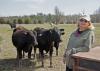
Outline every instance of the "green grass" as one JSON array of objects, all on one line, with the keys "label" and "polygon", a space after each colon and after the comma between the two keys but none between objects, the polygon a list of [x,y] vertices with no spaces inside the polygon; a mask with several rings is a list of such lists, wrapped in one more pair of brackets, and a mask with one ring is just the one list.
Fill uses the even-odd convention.
[{"label": "green grass", "polygon": [[2,37],[0,35],[0,43],[2,41]]},{"label": "green grass", "polygon": [[[47,55],[44,61],[45,65],[44,63],[45,67],[43,68],[39,67],[41,66],[41,62],[40,61],[36,59],[34,60],[35,59],[28,61],[29,60],[24,60],[22,65],[23,65],[21,69],[19,69],[18,64],[18,63],[15,58],[16,58],[16,49],[13,45],[11,39],[12,34],[12,30],[11,30],[9,25],[4,24],[0,25],[0,26],[0,38],[1,36],[3,40],[2,41],[0,45],[0,46],[2,50],[0,53],[0,71],[17,71],[15,70],[20,71],[65,71],[65,66],[62,61],[62,59],[64,52],[66,48],[65,45],[66,47],[69,36],[71,33],[72,32],[75,30],[77,25],[69,24],[63,24],[57,25],[57,27],[65,29],[65,35],[62,36],[62,38],[63,42],[61,43],[60,44],[59,52],[59,56],[56,56],[55,51],[55,50],[54,48],[53,59],[53,68],[50,69],[49,66],[49,59]],[[28,25],[23,24],[20,26],[23,26],[28,29],[31,30],[35,28],[36,27],[49,28],[53,28],[48,24],[26,24]],[[95,24],[95,32],[96,38],[95,42],[94,47],[96,46],[100,46],[100,24]]]}]

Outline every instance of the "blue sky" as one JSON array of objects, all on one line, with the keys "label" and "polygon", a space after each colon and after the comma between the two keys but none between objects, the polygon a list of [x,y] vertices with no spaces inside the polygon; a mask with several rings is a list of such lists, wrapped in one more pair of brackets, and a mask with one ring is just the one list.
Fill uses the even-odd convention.
[{"label": "blue sky", "polygon": [[26,15],[35,14],[41,12],[46,14],[50,13],[54,14],[54,7],[57,6],[65,15],[72,14],[77,14],[83,12],[81,11],[85,11],[86,14],[91,14],[97,9],[98,9],[99,6],[100,8],[100,0],[0,0],[0,16],[13,16],[18,15],[16,16],[21,15]]}]

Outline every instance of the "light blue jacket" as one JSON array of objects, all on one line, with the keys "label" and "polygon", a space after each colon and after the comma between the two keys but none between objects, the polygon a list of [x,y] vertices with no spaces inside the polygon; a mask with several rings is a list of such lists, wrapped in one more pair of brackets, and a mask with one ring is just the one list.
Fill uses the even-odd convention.
[{"label": "light blue jacket", "polygon": [[94,42],[95,37],[94,36],[94,31],[90,29],[88,29],[84,31],[80,34],[77,33],[77,30],[73,32],[70,36],[68,43],[67,48],[65,52],[64,56],[66,59],[66,65],[70,68],[72,68],[73,62],[73,60],[71,56],[73,56],[71,55],[79,52],[86,52],[90,50],[91,47],[92,49],[92,45]]}]

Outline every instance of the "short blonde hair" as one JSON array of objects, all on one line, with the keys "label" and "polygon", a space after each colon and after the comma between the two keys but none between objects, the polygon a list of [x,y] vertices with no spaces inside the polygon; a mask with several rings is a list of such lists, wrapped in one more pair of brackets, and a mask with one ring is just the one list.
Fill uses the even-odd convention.
[{"label": "short blonde hair", "polygon": [[88,29],[95,29],[94,25],[89,21],[88,22],[89,24]]}]

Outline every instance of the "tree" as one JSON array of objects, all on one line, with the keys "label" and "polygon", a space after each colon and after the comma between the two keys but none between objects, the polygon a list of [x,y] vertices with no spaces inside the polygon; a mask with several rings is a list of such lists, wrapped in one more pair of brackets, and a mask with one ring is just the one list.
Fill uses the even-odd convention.
[{"label": "tree", "polygon": [[12,24],[11,23],[8,19],[6,23],[8,24]]},{"label": "tree", "polygon": [[46,17],[46,18],[45,22],[50,23],[52,22],[52,15],[50,14],[49,13]]},{"label": "tree", "polygon": [[5,24],[6,23],[4,19],[5,18],[0,18],[0,24]]},{"label": "tree", "polygon": [[94,14],[91,15],[91,21],[94,23],[100,23],[100,6],[95,12],[94,10]]},{"label": "tree", "polygon": [[66,23],[69,24],[76,24],[78,20],[82,15],[80,14],[74,14],[72,15],[67,15],[66,18]]},{"label": "tree", "polygon": [[18,20],[18,24],[22,24],[23,22],[23,21],[20,17]]},{"label": "tree", "polygon": [[15,24],[17,24],[17,19],[14,19],[13,22]]},{"label": "tree", "polygon": [[60,23],[64,23],[65,22],[65,18],[63,12],[62,13],[56,5],[55,7],[55,22],[56,24]]},{"label": "tree", "polygon": [[91,21],[94,23],[100,23],[100,14],[95,14],[91,15]]},{"label": "tree", "polygon": [[33,21],[29,18],[25,18],[24,21],[25,24],[32,24],[32,22],[30,21]]},{"label": "tree", "polygon": [[100,14],[100,7],[93,13],[96,14]]},{"label": "tree", "polygon": [[45,15],[42,13],[37,13],[37,17],[36,17],[38,21],[39,24],[43,24],[45,21]]},{"label": "tree", "polygon": [[56,5],[55,10],[55,22],[56,24],[59,23],[60,16],[60,12],[58,7]]}]

